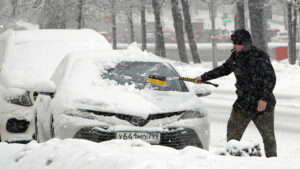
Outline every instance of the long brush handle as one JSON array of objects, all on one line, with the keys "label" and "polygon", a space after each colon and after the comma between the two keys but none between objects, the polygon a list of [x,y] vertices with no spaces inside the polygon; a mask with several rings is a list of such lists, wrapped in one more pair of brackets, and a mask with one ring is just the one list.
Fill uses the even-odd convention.
[{"label": "long brush handle", "polygon": [[[184,77],[179,77],[179,81],[180,80],[191,82],[194,82],[195,80],[195,79]],[[218,87],[219,85],[214,83],[208,82],[202,82],[200,83],[207,84],[215,86],[213,87]]]},{"label": "long brush handle", "polygon": [[195,79],[184,77],[179,77],[179,81],[180,80],[192,82],[196,81],[195,80]]}]

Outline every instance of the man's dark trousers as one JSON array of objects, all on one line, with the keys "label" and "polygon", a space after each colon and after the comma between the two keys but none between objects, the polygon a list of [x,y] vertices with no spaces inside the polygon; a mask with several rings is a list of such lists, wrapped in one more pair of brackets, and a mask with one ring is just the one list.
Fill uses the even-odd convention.
[{"label": "man's dark trousers", "polygon": [[227,128],[227,141],[229,141],[233,139],[236,140],[240,141],[241,138],[244,132],[251,120],[252,120],[255,125],[260,133],[263,139],[264,146],[265,152],[266,157],[276,157],[277,155],[276,141],[274,131],[274,108],[272,111],[268,112],[264,112],[263,114],[253,117],[249,116],[249,112],[242,110],[235,111],[233,110],[228,121]]}]

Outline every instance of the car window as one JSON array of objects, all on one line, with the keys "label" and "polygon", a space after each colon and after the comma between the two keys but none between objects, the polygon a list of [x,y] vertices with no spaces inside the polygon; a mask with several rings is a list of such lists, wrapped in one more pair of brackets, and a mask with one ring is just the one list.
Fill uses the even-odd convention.
[{"label": "car window", "polygon": [[[183,83],[178,80],[178,76],[174,69],[169,66],[156,62],[122,62],[118,64],[113,68],[109,69],[103,74],[102,73],[102,78],[107,79],[113,80],[122,85],[126,84],[134,84],[137,89],[143,89],[147,88],[155,90],[164,91],[186,91],[186,87]],[[166,77],[166,85],[164,86],[154,84],[146,82],[149,75],[157,75]]]}]

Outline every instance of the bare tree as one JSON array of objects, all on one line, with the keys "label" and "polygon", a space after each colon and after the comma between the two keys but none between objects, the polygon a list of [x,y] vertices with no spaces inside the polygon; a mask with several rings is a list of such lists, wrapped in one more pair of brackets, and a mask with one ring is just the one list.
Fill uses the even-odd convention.
[{"label": "bare tree", "polygon": [[292,28],[293,32],[292,40],[293,54],[293,58],[292,56],[289,60],[290,64],[294,64],[293,65],[296,63],[297,51],[296,46],[297,30],[297,19],[298,15],[297,17],[298,12],[296,4],[293,7],[293,19],[292,24],[293,30]]},{"label": "bare tree", "polygon": [[142,34],[141,32],[142,36],[141,34],[142,38],[142,49],[143,51],[147,49],[146,33],[146,13],[145,15],[146,9],[145,4],[145,0],[141,0],[141,30]]},{"label": "bare tree", "polygon": [[41,29],[56,29],[75,28],[80,29],[84,24],[83,20],[84,10],[83,6],[85,1],[81,0],[37,0],[32,6],[37,12],[39,17],[37,19]]},{"label": "bare tree", "polygon": [[244,30],[245,26],[245,22],[244,7],[245,6],[244,4],[245,0],[236,0],[236,8],[235,23],[235,29],[241,29],[243,28]]},{"label": "bare tree", "polygon": [[64,1],[62,0],[55,1],[53,0],[44,0],[43,5],[41,10],[41,14],[40,21],[41,19],[40,28],[45,29],[59,29],[63,28],[62,25],[63,16],[64,6]]},{"label": "bare tree", "polygon": [[83,26],[83,0],[79,0],[78,5],[78,12],[79,10],[78,17],[78,29],[81,29]]},{"label": "bare tree", "polygon": [[184,37],[183,23],[182,19],[182,15],[180,11],[179,10],[178,4],[178,0],[171,0],[172,11],[173,19],[174,26],[176,35],[176,40],[179,53],[180,61],[186,63],[188,63],[188,58],[185,44]]},{"label": "bare tree", "polygon": [[[94,17],[91,18],[95,18],[95,14],[99,17],[97,19],[101,18],[100,20],[106,20],[109,24],[107,25],[111,26],[112,42],[113,49],[117,49],[117,21],[121,18],[125,20],[129,18],[125,16],[127,15],[119,15],[119,14],[128,12],[128,7],[131,1],[125,0],[87,0],[90,1],[89,6],[87,7],[95,9],[91,11],[90,11],[89,15]],[[85,16],[86,18],[90,18],[89,16]],[[100,21],[99,20],[95,20],[98,21]]]},{"label": "bare tree", "polygon": [[140,6],[138,7],[140,11],[141,23],[141,33],[142,49],[143,51],[147,49],[147,42],[146,35],[147,31],[146,16],[146,11],[151,12],[153,12],[150,10],[154,8],[152,7],[151,9],[152,4],[151,0],[140,0]]},{"label": "bare tree", "polygon": [[134,19],[133,21],[133,14],[135,14],[138,10],[136,9],[139,9],[140,5],[140,3],[137,3],[136,0],[119,0],[118,2],[121,7],[122,5],[122,8],[119,8],[119,11],[124,12],[128,23],[128,29],[129,31],[125,33],[129,34],[130,40],[130,42],[134,42],[135,40]]},{"label": "bare tree", "polygon": [[215,23],[216,11],[215,2],[212,0],[211,0],[209,5],[210,17],[212,29],[212,35],[211,33],[212,38],[211,38],[212,46],[212,50],[213,66],[214,68],[218,66],[217,58],[216,53],[217,48],[216,41]]},{"label": "bare tree", "polygon": [[295,7],[295,3],[294,5],[293,2],[289,1],[286,2],[287,6],[287,17],[288,35],[288,51],[289,63],[291,64],[295,64],[296,62],[296,35],[297,17],[297,11]]},{"label": "bare tree", "polygon": [[4,31],[9,27],[11,26],[9,24],[12,22],[10,21],[12,16],[11,13],[11,9],[9,4],[10,4],[9,0],[3,0],[3,1],[1,0],[0,3],[0,25],[1,23],[0,33]]},{"label": "bare tree", "polygon": [[188,38],[190,48],[192,56],[194,63],[201,63],[200,58],[198,52],[197,45],[194,39],[194,34],[192,25],[191,20],[189,9],[189,1],[187,0],[181,0],[183,9],[185,28]]},{"label": "bare tree", "polygon": [[152,0],[152,4],[154,12],[155,20],[155,54],[159,56],[166,57],[165,46],[164,40],[164,36],[162,28],[162,25],[160,17],[160,11],[162,6],[165,1],[164,1],[160,3],[159,4],[159,0]]},{"label": "bare tree", "polygon": [[129,26],[130,38],[131,42],[134,42],[135,40],[134,30],[133,19],[133,15],[132,8],[134,8],[130,5],[128,10],[127,15]]},{"label": "bare tree", "polygon": [[265,41],[265,37],[264,24],[266,23],[263,23],[264,19],[263,18],[263,9],[265,2],[265,0],[249,0],[248,2],[250,21],[252,37],[253,44],[259,48],[265,51],[267,51],[267,42]]},{"label": "bare tree", "polygon": [[116,29],[117,31],[116,22],[116,13],[115,0],[113,0],[111,1],[111,5],[112,13],[111,11],[112,25],[112,33],[113,45],[113,49],[117,49],[117,40]]},{"label": "bare tree", "polygon": [[12,12],[12,16],[15,17],[16,17],[17,13],[18,0],[11,0]]}]

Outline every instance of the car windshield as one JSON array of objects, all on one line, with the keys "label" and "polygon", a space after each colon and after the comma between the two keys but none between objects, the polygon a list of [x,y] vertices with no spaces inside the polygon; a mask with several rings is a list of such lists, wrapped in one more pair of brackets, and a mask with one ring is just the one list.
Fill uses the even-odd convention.
[{"label": "car windshield", "polygon": [[[108,79],[116,81],[117,83],[122,85],[127,84],[134,84],[136,89],[144,89],[146,88],[161,91],[187,91],[186,87],[183,83],[178,80],[178,76],[174,69],[169,66],[167,66],[161,63],[155,62],[122,62],[118,64],[113,68],[109,69],[101,76],[105,79]],[[149,75],[157,75],[161,76],[166,77],[166,85],[164,86],[158,85],[151,83],[147,83],[147,79]]]}]

